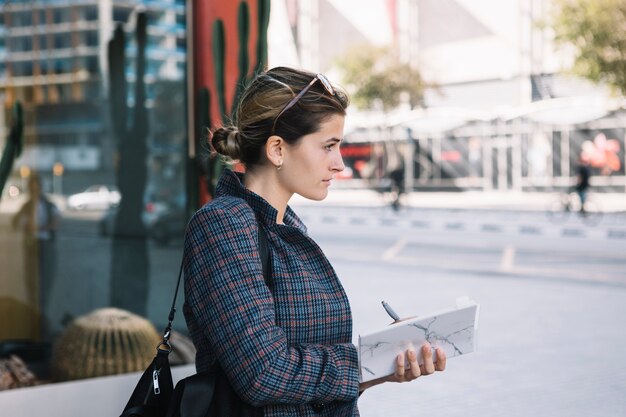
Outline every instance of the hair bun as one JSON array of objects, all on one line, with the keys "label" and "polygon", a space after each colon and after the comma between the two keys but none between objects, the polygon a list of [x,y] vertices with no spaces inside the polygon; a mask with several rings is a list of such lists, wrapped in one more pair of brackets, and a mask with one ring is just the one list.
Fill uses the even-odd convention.
[{"label": "hair bun", "polygon": [[211,143],[214,150],[220,154],[235,160],[241,159],[241,135],[238,129],[233,126],[228,126],[224,127],[221,127],[214,131],[212,136]]}]

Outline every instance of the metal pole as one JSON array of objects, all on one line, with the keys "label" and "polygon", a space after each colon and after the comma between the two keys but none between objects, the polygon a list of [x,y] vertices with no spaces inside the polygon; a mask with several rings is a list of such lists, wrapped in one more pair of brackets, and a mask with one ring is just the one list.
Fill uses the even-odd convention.
[{"label": "metal pole", "polygon": [[[622,162],[622,163],[625,168],[625,172],[624,179],[625,177],[624,186],[624,192],[626,192],[626,152],[624,152],[624,158]],[[622,145],[625,149],[626,147],[626,129],[624,129],[624,132]]]},{"label": "metal pole", "polygon": [[564,179],[564,180],[570,177],[570,137],[571,131],[568,129],[564,129],[563,134],[561,140],[561,175]]},{"label": "metal pole", "polygon": [[506,122],[501,120],[498,124],[497,153],[498,151],[497,160],[497,183],[497,189],[500,190],[508,188],[507,185],[506,148]]},{"label": "metal pole", "polygon": [[484,184],[483,191],[487,191],[493,189],[492,172],[492,160],[493,144],[494,140],[493,139],[492,132],[488,132],[490,133],[483,136],[483,174]]},{"label": "metal pole", "polygon": [[515,124],[511,137],[512,156],[512,188],[516,191],[522,191],[522,153],[521,149],[522,133],[522,126],[524,122],[520,119],[518,119]]}]

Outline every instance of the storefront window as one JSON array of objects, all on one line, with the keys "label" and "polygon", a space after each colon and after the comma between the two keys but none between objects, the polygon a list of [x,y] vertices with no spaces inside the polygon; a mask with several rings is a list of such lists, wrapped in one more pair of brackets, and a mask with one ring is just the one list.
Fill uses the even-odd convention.
[{"label": "storefront window", "polygon": [[[162,330],[169,308],[180,261],[183,232],[186,224],[185,164],[186,158],[186,103],[184,71],[166,71],[158,68],[185,68],[187,53],[179,54],[181,45],[185,45],[185,31],[150,30],[166,19],[148,18],[148,32],[153,33],[144,47],[135,42],[138,12],[116,2],[108,2],[110,21],[95,18],[97,0],[75,3],[55,3],[34,12],[0,7],[0,29],[8,29],[12,22],[24,27],[32,24],[33,13],[51,16],[57,27],[49,42],[47,60],[42,62],[43,76],[32,73],[33,63],[43,58],[24,54],[30,47],[12,39],[10,30],[0,30],[7,53],[7,68],[14,69],[0,74],[0,98],[4,104],[0,120],[0,149],[5,149],[10,141],[11,127],[17,120],[12,110],[19,103],[22,109],[22,151],[14,160],[0,199],[0,315],[11,318],[0,330],[0,357],[13,353],[20,355],[42,383],[56,381],[49,365],[56,343],[75,319],[103,307],[120,308],[147,319],[157,329]],[[127,82],[113,81],[110,75],[115,72],[115,62],[108,62],[106,50],[119,22],[125,31],[126,68],[121,70]],[[148,6],[151,16],[176,14],[176,21],[185,23],[185,11],[180,2],[163,0]],[[144,73],[137,74],[139,49],[164,48],[171,44],[172,53],[151,56]],[[93,20],[89,29],[72,25],[72,18]],[[93,48],[70,49],[72,39],[81,39]],[[102,37],[100,24],[112,31]],[[144,100],[136,92],[145,91]],[[85,374],[71,378],[96,376]]]}]

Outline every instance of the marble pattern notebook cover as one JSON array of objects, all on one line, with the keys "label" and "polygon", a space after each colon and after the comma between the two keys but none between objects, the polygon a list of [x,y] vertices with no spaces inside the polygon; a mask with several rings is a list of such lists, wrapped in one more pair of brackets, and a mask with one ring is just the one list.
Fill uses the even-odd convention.
[{"label": "marble pattern notebook cover", "polygon": [[422,363],[420,346],[427,341],[434,347],[444,348],[447,359],[475,351],[475,336],[478,318],[478,306],[475,302],[464,299],[457,301],[457,308],[414,318],[390,325],[387,327],[371,333],[359,336],[359,353],[361,382],[363,382],[393,374],[395,370],[395,359],[398,354],[412,347],[418,354],[418,363]]}]

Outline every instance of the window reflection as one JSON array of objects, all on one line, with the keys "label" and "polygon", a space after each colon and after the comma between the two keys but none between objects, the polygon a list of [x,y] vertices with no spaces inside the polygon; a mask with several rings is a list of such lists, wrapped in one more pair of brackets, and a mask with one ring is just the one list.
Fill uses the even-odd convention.
[{"label": "window reflection", "polygon": [[[12,120],[11,107],[18,100],[24,108],[23,151],[15,161],[0,200],[0,315],[13,318],[11,324],[0,329],[0,355],[9,348],[36,351],[31,360],[43,379],[48,378],[46,363],[52,346],[67,324],[77,317],[103,307],[123,307],[147,318],[160,328],[172,293],[180,258],[185,217],[186,103],[184,79],[186,54],[184,2],[175,0],[116,2],[106,2],[111,9],[105,10],[98,0],[51,2],[14,1],[0,7],[0,98],[4,103],[0,126],[4,132],[0,142],[4,144]],[[111,68],[106,51],[118,22],[124,25],[126,39],[125,52],[126,97],[121,101],[129,106],[125,121],[128,135],[117,134],[113,122],[111,99],[118,91],[113,91],[109,76]],[[148,30],[145,74],[136,74],[138,47],[135,37],[136,5],[146,5]],[[141,139],[142,158],[129,172],[121,168],[128,143]],[[38,241],[33,231],[48,224],[48,219],[55,219],[53,244]],[[133,129],[133,119],[142,109],[146,112],[146,133],[142,140]],[[34,195],[45,197],[54,211],[37,211]],[[129,217],[124,205],[137,200],[140,207],[137,219]],[[136,86],[143,79],[146,100],[137,101]],[[138,222],[141,233],[128,233],[124,225]],[[30,186],[35,178],[37,182],[36,194]],[[111,198],[111,190],[121,194]],[[137,256],[139,246],[143,255]]]}]

